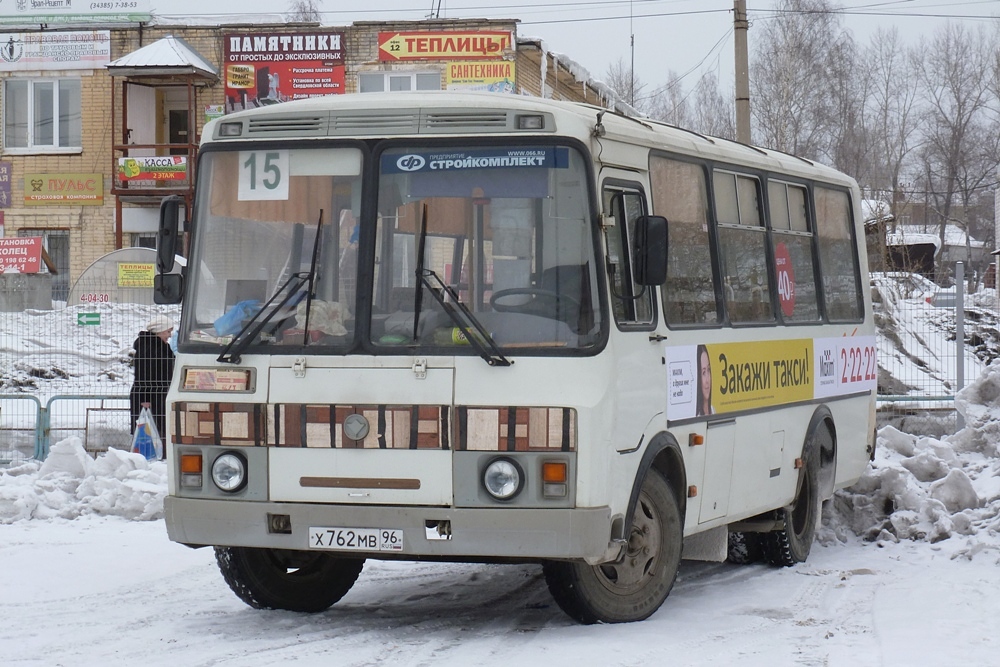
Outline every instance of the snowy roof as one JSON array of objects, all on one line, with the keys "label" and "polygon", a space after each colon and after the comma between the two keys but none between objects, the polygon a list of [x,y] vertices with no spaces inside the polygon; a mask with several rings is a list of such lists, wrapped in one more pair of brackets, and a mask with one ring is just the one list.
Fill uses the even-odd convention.
[{"label": "snowy roof", "polygon": [[[940,233],[936,226],[912,225],[898,225],[895,232],[886,233],[886,245],[891,246],[925,244],[933,244],[936,248],[941,246]],[[968,236],[968,245],[973,248],[985,248],[985,243],[970,236],[958,226],[949,224],[945,229],[944,241],[946,246],[966,246]]]},{"label": "snowy roof", "polygon": [[110,63],[106,67],[113,76],[142,76],[195,74],[213,80],[218,78],[218,70],[181,38],[169,35],[159,40],[130,53]]},{"label": "snowy roof", "polygon": [[880,200],[868,199],[862,199],[861,203],[863,219],[866,223],[892,220],[895,217],[890,212],[888,204]]}]

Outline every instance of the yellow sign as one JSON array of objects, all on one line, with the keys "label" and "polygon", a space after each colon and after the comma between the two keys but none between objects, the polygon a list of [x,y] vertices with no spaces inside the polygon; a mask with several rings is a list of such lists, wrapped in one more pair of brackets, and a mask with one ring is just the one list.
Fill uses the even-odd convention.
[{"label": "yellow sign", "polygon": [[153,263],[118,262],[118,286],[132,288],[152,288],[154,284],[155,267]]},{"label": "yellow sign", "polygon": [[44,174],[34,173],[24,175],[24,202],[25,206],[80,205],[103,205],[104,201],[103,175],[99,173],[88,174],[76,173]]},{"label": "yellow sign", "polygon": [[391,61],[421,59],[496,59],[502,57],[506,51],[512,48],[511,33],[506,31],[414,31],[410,32],[379,32],[379,61]]},{"label": "yellow sign", "polygon": [[713,406],[716,413],[776,405],[813,399],[813,339],[792,340],[708,345],[713,385],[717,388],[712,394]]},{"label": "yellow sign", "polygon": [[507,61],[500,60],[484,62],[449,62],[446,69],[446,89],[451,90],[476,90],[494,92],[514,93],[515,80],[515,63]]}]

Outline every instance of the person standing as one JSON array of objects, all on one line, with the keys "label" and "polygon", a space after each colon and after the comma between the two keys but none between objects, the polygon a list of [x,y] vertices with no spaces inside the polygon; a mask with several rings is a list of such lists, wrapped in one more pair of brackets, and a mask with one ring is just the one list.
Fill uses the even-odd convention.
[{"label": "person standing", "polygon": [[138,415],[144,405],[149,405],[158,432],[165,445],[166,405],[166,397],[173,373],[175,358],[169,342],[174,326],[171,319],[163,315],[157,315],[152,318],[133,343],[134,355],[133,361],[134,381],[130,391],[131,431],[134,435]]}]

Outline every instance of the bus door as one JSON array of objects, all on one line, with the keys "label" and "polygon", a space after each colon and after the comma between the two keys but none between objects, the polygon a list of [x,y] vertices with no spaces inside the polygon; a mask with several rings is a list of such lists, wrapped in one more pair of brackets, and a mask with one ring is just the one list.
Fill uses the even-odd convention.
[{"label": "bus door", "polygon": [[633,263],[635,219],[649,212],[641,188],[635,181],[613,178],[605,169],[602,193],[602,220],[605,245],[605,264],[611,291],[610,302],[616,325],[608,344],[614,355],[617,404],[612,437],[618,451],[636,449],[649,423],[658,416],[662,417],[666,402],[666,384],[663,373],[663,350],[655,331],[654,289],[636,284]]}]

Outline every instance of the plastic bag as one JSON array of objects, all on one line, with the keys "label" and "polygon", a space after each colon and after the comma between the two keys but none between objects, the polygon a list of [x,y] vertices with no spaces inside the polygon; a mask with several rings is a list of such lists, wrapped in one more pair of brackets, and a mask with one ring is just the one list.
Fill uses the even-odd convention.
[{"label": "plastic bag", "polygon": [[163,452],[163,446],[149,407],[143,406],[140,411],[132,441],[131,452],[141,454],[148,460],[161,459]]},{"label": "plastic bag", "polygon": [[214,321],[214,325],[217,335],[222,336],[237,334],[243,326],[244,322],[255,315],[261,308],[260,302],[255,300],[245,300],[235,304],[223,315]]}]

